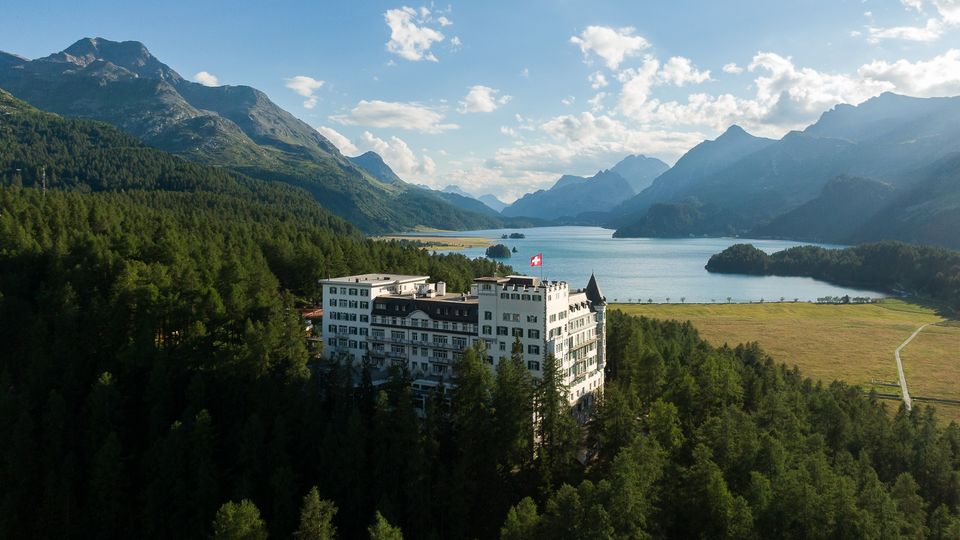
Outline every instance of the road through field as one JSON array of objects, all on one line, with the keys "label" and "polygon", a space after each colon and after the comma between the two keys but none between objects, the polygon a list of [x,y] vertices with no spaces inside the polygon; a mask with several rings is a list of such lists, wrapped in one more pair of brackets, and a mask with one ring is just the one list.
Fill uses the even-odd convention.
[{"label": "road through field", "polygon": [[910,397],[900,354],[901,350],[913,340],[930,322],[917,328],[895,351],[895,357],[897,365],[902,396],[905,405],[908,411],[912,409],[912,401]]}]

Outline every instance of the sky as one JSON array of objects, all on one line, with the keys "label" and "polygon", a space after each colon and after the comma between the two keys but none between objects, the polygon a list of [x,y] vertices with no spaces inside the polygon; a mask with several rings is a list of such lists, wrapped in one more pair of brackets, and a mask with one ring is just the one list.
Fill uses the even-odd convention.
[{"label": "sky", "polygon": [[406,0],[232,2],[205,0],[155,2],[4,0],[0,49],[35,59],[62,50],[83,36],[142,41],[155,56],[189,79],[208,85],[250,85],[265,91],[273,101],[317,129],[348,156],[374,150],[405,180],[440,188],[453,183],[474,194],[492,193],[508,202],[530,191],[548,187],[562,174],[591,175],[630,154],[651,155],[672,164],[687,150],[736,123],[756,135],[778,137],[816,121],[821,113],[840,103],[858,104],[887,90],[918,97],[960,95],[960,0],[629,1],[499,0],[418,3]]}]

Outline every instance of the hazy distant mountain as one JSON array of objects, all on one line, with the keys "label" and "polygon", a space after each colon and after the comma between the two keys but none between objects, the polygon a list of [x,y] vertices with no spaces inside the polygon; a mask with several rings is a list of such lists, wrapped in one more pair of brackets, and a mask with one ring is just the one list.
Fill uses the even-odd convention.
[{"label": "hazy distant mountain", "polygon": [[461,209],[405,184],[385,183],[341,155],[331,143],[311,127],[277,106],[263,92],[247,86],[208,87],[188,81],[150,54],[144,45],[136,41],[116,42],[99,38],[84,38],[59,53],[30,61],[5,53],[0,55],[0,86],[37,107],[61,114],[107,121],[151,145],[193,160],[229,168],[262,179],[285,182],[308,190],[325,207],[368,232],[409,229],[417,225],[451,229],[498,226],[497,220]]},{"label": "hazy distant mountain", "polygon": [[960,98],[913,98],[884,93],[858,106],[843,105],[823,114],[819,121],[802,132],[791,132],[778,141],[753,137],[734,126],[715,141],[702,143],[683,156],[675,166],[655,180],[652,186],[616,209],[610,223],[624,229],[622,233],[635,230],[653,204],[662,203],[679,204],[693,202],[701,209],[701,215],[691,225],[690,234],[745,234],[818,197],[828,181],[842,175],[865,177],[890,184],[901,191],[912,187],[922,176],[917,171],[951,153],[960,151]]},{"label": "hazy distant mountain", "polygon": [[452,185],[448,185],[441,190],[446,193],[453,193],[465,197],[472,198],[476,198],[472,194],[468,193],[456,185],[450,184]]},{"label": "hazy distant mountain", "polygon": [[612,171],[608,170],[599,172],[588,180],[579,177],[565,176],[558,180],[554,186],[547,190],[540,190],[525,195],[504,209],[501,213],[505,216],[521,216],[554,219],[565,217],[572,217],[585,212],[605,212],[633,195],[633,191],[628,182],[622,176]]},{"label": "hazy distant mountain", "polygon": [[788,238],[800,240],[823,242],[844,242],[878,212],[892,201],[896,194],[894,188],[888,184],[858,177],[840,176],[827,183],[818,197],[776,218],[769,223],[756,229],[750,236]]},{"label": "hazy distant mountain", "polygon": [[615,165],[611,170],[621,175],[628,182],[635,193],[639,193],[651,185],[655,179],[670,168],[668,165],[659,159],[647,157],[642,155],[630,155],[625,158]]},{"label": "hazy distant mountain", "polygon": [[774,140],[753,136],[734,124],[715,140],[702,142],[683,155],[674,166],[655,179],[651,186],[614,209],[614,223],[626,223],[640,218],[653,204],[681,199],[694,190],[699,181],[732,164],[745,156],[753,153],[775,142]]},{"label": "hazy distant mountain", "polygon": [[509,205],[500,200],[495,196],[491,194],[485,194],[476,198],[485,204],[490,208],[499,213]]},{"label": "hazy distant mountain", "polygon": [[359,156],[348,158],[351,162],[365,170],[372,176],[382,182],[389,184],[402,184],[403,180],[390,168],[376,152],[369,151]]}]

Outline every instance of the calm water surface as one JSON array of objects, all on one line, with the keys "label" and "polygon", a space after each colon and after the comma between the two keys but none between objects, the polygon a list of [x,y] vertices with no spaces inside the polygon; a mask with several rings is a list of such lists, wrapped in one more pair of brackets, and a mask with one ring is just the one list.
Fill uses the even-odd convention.
[{"label": "calm water surface", "polygon": [[[676,302],[698,303],[725,302],[729,296],[734,302],[794,300],[808,301],[827,296],[858,296],[883,297],[881,293],[838,286],[808,278],[712,274],[703,269],[709,257],[736,243],[750,243],[769,253],[808,243],[772,240],[756,240],[739,238],[627,239],[613,239],[612,230],[595,227],[564,226],[523,229],[504,229],[441,233],[422,233],[434,236],[476,236],[490,239],[519,251],[504,263],[511,264],[518,273],[540,275],[540,269],[528,267],[530,257],[538,253],[543,253],[543,278],[565,280],[580,289],[585,286],[591,272],[595,272],[602,290],[609,301]],[[470,257],[484,256],[485,248],[455,250]],[[517,231],[526,235],[526,239],[500,240],[501,235]],[[843,246],[819,244],[824,247],[838,248]]]}]

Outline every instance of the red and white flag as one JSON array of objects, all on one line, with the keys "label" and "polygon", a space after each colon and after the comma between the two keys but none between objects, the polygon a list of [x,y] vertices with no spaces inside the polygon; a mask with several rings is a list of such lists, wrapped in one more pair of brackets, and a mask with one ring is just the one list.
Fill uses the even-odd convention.
[{"label": "red and white flag", "polygon": [[538,253],[530,259],[530,265],[531,267],[538,266],[542,266],[542,253]]}]

